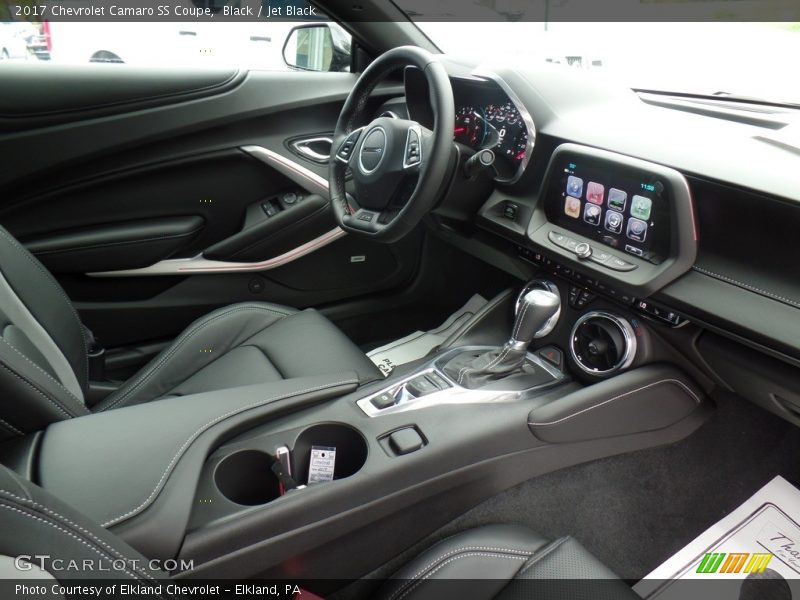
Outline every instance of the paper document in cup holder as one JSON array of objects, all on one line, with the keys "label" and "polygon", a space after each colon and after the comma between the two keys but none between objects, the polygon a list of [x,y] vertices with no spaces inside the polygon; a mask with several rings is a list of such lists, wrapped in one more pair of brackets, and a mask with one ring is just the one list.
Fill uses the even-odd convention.
[{"label": "paper document in cup holder", "polygon": [[308,484],[332,481],[334,477],[336,454],[336,448],[324,446],[312,446],[310,455]]}]

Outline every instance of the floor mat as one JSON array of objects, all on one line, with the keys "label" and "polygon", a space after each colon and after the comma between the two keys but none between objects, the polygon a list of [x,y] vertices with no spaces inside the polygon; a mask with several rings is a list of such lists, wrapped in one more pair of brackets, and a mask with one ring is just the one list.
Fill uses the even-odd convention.
[{"label": "floor mat", "polygon": [[[651,600],[683,600],[702,587],[706,598],[710,600],[709,591],[716,598],[736,600],[743,597],[752,598],[755,591],[766,592],[767,586],[783,592],[770,594],[760,592],[759,598],[800,598],[800,490],[787,482],[784,478],[777,476],[731,513],[710,527],[637,584],[633,589],[643,598]],[[714,591],[707,585],[714,582]]]},{"label": "floor mat", "polygon": [[608,458],[568,468],[527,481],[482,503],[402,554],[385,569],[390,572],[440,539],[469,528],[496,523],[522,524],[551,539],[566,535],[575,537],[600,560],[626,580],[639,580],[706,529],[738,506],[776,475],[781,475],[794,485],[800,484],[800,429],[736,396],[726,393],[715,396],[718,408],[708,422],[686,439],[671,445]]},{"label": "floor mat", "polygon": [[448,317],[442,325],[430,331],[417,331],[404,337],[370,351],[366,354],[378,368],[387,376],[396,366],[416,360],[425,356],[435,347],[441,343],[453,332],[487,303],[486,299],[476,294],[471,297],[468,302],[457,311]]}]

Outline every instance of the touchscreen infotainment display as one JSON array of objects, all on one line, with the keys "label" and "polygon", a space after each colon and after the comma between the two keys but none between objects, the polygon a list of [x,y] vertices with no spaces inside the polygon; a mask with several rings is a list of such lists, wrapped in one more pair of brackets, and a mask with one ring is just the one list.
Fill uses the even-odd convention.
[{"label": "touchscreen infotainment display", "polygon": [[550,175],[545,200],[545,211],[550,222],[621,251],[656,264],[662,263],[669,251],[670,235],[670,213],[668,188],[655,175],[602,159],[567,153],[561,153]]}]

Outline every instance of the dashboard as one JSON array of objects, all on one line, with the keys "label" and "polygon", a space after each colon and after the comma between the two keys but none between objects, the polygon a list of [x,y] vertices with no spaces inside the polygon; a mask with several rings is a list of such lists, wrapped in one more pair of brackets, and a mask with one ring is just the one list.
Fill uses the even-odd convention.
[{"label": "dashboard", "polygon": [[[800,364],[800,280],[789,273],[800,258],[795,232],[800,225],[799,168],[800,145],[775,133],[797,121],[797,110],[756,110],[721,101],[694,105],[682,99],[638,93],[589,74],[559,67],[491,67],[457,60],[447,61],[456,107],[454,141],[471,149],[491,148],[504,169],[487,187],[477,182],[461,185],[443,201],[434,217],[447,239],[507,272],[525,278],[537,268],[555,269],[578,285],[634,308],[639,303],[662,307],[669,321],[698,323]],[[415,102],[428,96],[407,87],[405,100],[415,121]]]}]

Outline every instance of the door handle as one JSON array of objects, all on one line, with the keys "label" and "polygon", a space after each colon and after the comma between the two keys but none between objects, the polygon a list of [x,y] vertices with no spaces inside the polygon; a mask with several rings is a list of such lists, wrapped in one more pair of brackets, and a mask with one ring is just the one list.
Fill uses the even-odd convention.
[{"label": "door handle", "polygon": [[295,152],[304,157],[315,162],[325,164],[329,162],[333,141],[331,137],[327,136],[317,136],[293,141],[290,145]]}]

